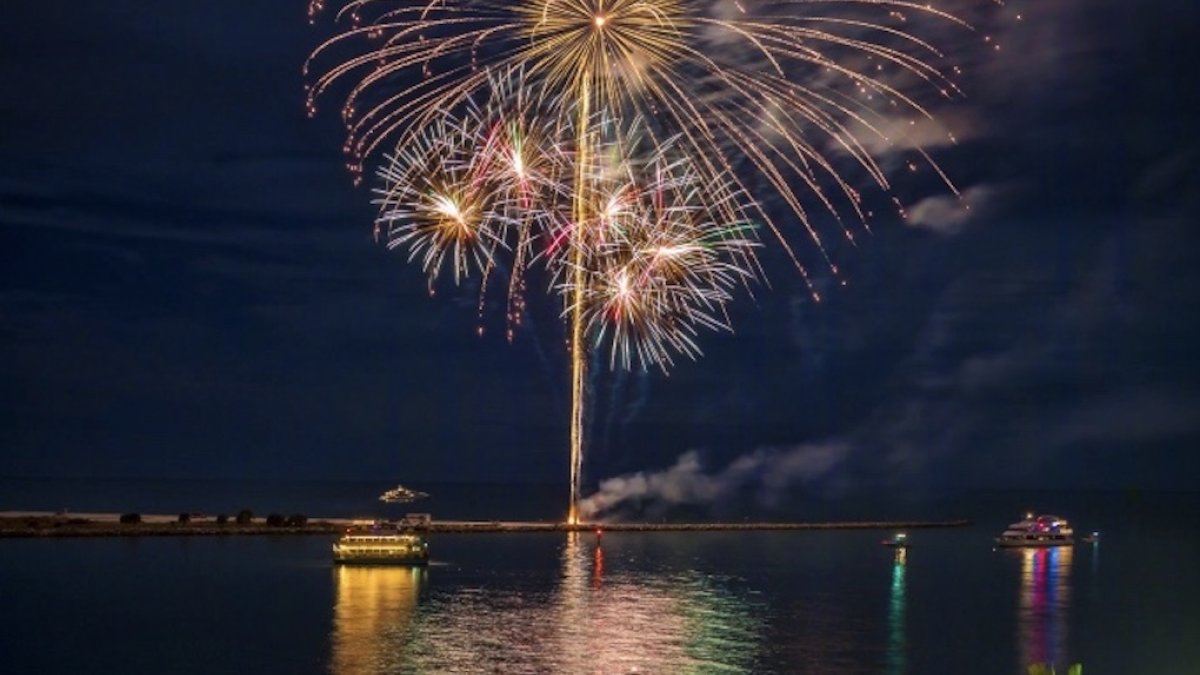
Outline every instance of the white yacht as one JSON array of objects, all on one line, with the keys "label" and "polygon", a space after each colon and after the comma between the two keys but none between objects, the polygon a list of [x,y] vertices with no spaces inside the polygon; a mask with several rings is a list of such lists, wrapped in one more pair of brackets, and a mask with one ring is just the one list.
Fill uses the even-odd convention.
[{"label": "white yacht", "polygon": [[379,498],[380,501],[391,503],[406,503],[429,497],[427,493],[408,488],[402,485],[398,485],[397,487],[386,491]]},{"label": "white yacht", "polygon": [[1024,520],[1009,525],[1002,535],[996,538],[996,545],[1004,547],[1039,547],[1072,545],[1074,543],[1072,527],[1066,519],[1053,515],[1038,515],[1028,512]]}]

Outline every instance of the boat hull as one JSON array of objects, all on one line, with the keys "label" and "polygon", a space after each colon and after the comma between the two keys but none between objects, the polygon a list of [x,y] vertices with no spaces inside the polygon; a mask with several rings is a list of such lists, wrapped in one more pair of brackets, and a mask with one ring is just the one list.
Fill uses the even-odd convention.
[{"label": "boat hull", "polygon": [[1074,543],[1073,539],[1018,540],[1010,540],[998,538],[995,540],[996,546],[1010,548],[1025,548],[1034,547],[1038,548],[1047,547],[1072,546]]},{"label": "boat hull", "polygon": [[1019,522],[1010,524],[994,541],[998,547],[1013,548],[1040,548],[1070,546],[1074,544],[1074,532],[1067,520],[1059,516],[1046,514],[1036,515],[1031,512],[1026,514],[1025,519]]},{"label": "boat hull", "polygon": [[409,558],[387,557],[367,557],[334,557],[334,563],[340,565],[367,566],[428,566],[428,558]]}]

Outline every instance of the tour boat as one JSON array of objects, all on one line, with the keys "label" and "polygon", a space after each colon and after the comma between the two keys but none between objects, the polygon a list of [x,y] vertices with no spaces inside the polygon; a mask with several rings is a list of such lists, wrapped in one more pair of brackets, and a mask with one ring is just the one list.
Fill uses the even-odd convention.
[{"label": "tour boat", "polygon": [[349,529],[333,546],[333,559],[335,563],[346,564],[410,565],[424,565],[429,562],[428,543],[418,534],[398,529],[393,526],[377,525],[367,529]]},{"label": "tour boat", "polygon": [[998,546],[1007,547],[1041,547],[1073,545],[1073,529],[1066,519],[1052,515],[1036,515],[1028,512],[1024,520],[1009,525],[1002,535],[995,540]]}]

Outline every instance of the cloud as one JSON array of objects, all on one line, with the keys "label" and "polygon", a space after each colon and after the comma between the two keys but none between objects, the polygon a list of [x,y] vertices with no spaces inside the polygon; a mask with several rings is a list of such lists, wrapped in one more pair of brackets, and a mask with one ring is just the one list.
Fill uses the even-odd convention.
[{"label": "cloud", "polygon": [[0,225],[57,234],[78,241],[123,240],[123,244],[166,242],[189,245],[194,251],[209,253],[212,247],[233,247],[276,255],[283,251],[328,254],[330,250],[362,251],[371,249],[370,210],[359,205],[336,161],[283,156],[228,160],[185,162],[170,168],[157,166],[109,167],[44,163],[22,168],[0,167]]},{"label": "cloud", "polygon": [[[958,267],[937,294],[907,352],[883,383],[879,402],[860,425],[839,432],[858,449],[847,463],[893,486],[952,480],[954,485],[1000,487],[1036,485],[1084,453],[1121,448],[1127,457],[1104,467],[1090,467],[1069,478],[1084,486],[1122,485],[1120,476],[1138,474],[1145,484],[1178,485],[1169,466],[1147,468],[1138,463],[1137,454],[1146,444],[1181,448],[1200,435],[1200,394],[1182,348],[1200,329],[1194,321],[1178,316],[1174,298],[1195,296],[1195,274],[1142,275],[1128,263],[1128,238],[1119,217],[1112,222],[1088,222],[1087,233],[1110,233],[1096,241],[1079,241],[1068,257],[1053,245],[1065,226],[1037,231],[1015,224],[970,234],[957,241],[958,250],[986,250],[986,257]],[[1147,269],[1194,270],[1194,249],[1180,246],[1184,236],[1177,223],[1146,220],[1140,223],[1138,250]],[[914,258],[914,264],[927,266],[930,258]]]},{"label": "cloud", "polygon": [[[914,112],[906,116],[887,117],[881,120],[871,120],[871,127],[860,123],[852,129],[855,139],[869,152],[876,155],[892,152],[920,149],[929,150],[945,147],[971,140],[980,134],[977,122],[973,121],[971,111],[959,106],[950,105],[946,110],[937,112],[932,119]],[[834,149],[842,150],[841,146],[834,146]]]},{"label": "cloud", "polygon": [[638,472],[602,481],[598,491],[581,502],[581,511],[585,517],[590,518],[612,515],[626,508],[706,505],[715,503],[748,489],[758,491],[760,500],[768,502],[775,500],[788,489],[828,476],[850,452],[850,446],[838,441],[819,444],[809,444],[788,448],[764,448],[735,459],[719,472],[707,473],[697,451],[689,451],[680,456],[674,465],[660,472]]},{"label": "cloud", "polygon": [[1200,397],[1150,388],[1110,394],[1085,403],[1062,420],[1053,434],[1053,446],[1060,447],[1081,443],[1142,443],[1193,435],[1200,431]]},{"label": "cloud", "polygon": [[951,235],[959,233],[969,221],[978,217],[991,206],[998,191],[994,186],[983,184],[970,187],[958,196],[950,195],[938,195],[925,198],[906,209],[906,224],[910,227],[927,230],[944,235]]}]

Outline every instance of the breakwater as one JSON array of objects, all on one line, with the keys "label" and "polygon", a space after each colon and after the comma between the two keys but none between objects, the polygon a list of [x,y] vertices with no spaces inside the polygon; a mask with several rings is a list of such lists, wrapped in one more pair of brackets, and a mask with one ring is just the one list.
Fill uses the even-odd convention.
[{"label": "breakwater", "polygon": [[[0,537],[198,536],[299,535],[337,535],[365,519],[329,518],[312,518],[303,523],[271,523],[263,518],[253,518],[246,522],[218,522],[199,515],[182,522],[178,516],[158,515],[141,515],[138,522],[121,522],[121,513],[58,514],[43,512],[2,512],[0,516]],[[861,529],[870,530],[888,530],[965,527],[971,523],[966,519],[931,521],[839,521],[817,522],[659,523],[618,522],[572,524],[543,521],[432,521],[411,529],[425,533],[510,533],[533,532],[682,532],[837,530]]]}]

